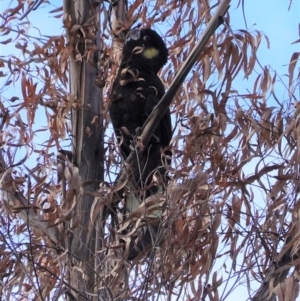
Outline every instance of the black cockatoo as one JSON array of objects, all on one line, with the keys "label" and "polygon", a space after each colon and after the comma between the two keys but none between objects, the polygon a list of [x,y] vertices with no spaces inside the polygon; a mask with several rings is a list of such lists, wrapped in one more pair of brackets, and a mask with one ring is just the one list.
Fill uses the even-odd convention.
[{"label": "black cockatoo", "polygon": [[[110,117],[119,143],[122,156],[125,161],[134,146],[133,141],[138,131],[143,125],[153,109],[165,93],[164,86],[157,74],[160,69],[167,63],[168,55],[168,51],[164,42],[160,36],[154,31],[150,29],[143,29],[139,30],[135,29],[130,31],[126,37],[126,41],[123,48],[121,63],[116,77],[113,83],[109,111]],[[164,161],[170,163],[170,152],[167,148],[170,142],[172,134],[170,111],[168,110],[164,115],[157,126],[152,138],[142,154],[138,157],[134,166],[131,180],[134,180],[138,188],[141,201],[145,198],[156,193],[159,187],[151,184],[155,172],[160,175],[161,183],[166,183]],[[157,232],[158,228],[152,225],[151,229],[144,230],[141,240],[134,236],[130,247],[128,259],[132,259],[136,257],[151,240],[150,231]],[[136,205],[127,203],[132,202],[132,198],[126,197],[126,206],[130,210],[136,209]],[[162,150],[168,158],[166,161],[164,154],[162,155]]]}]

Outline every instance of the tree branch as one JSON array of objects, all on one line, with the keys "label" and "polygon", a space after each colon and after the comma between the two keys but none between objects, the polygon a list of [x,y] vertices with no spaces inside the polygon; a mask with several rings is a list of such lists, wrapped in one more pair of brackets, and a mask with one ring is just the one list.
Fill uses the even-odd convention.
[{"label": "tree branch", "polygon": [[[201,36],[199,41],[190,54],[187,59],[185,63],[181,68],[177,74],[168,90],[149,116],[142,128],[142,134],[138,137],[137,142],[139,148],[139,152],[143,151],[149,142],[151,137],[159,122],[167,110],[176,94],[179,88],[182,84],[196,61],[204,49],[207,43],[210,38],[214,33],[219,26],[223,23],[223,17],[228,10],[229,6],[231,0],[223,0],[217,8],[216,12],[210,21],[206,29]],[[116,186],[123,187],[122,183],[128,179],[128,170],[131,170],[133,166],[136,159],[136,152],[132,150],[125,163],[126,168],[125,168],[120,172]]]},{"label": "tree branch", "polygon": [[255,301],[276,301],[276,296],[274,292],[276,288],[276,286],[283,282],[287,277],[291,268],[297,265],[292,263],[300,257],[296,254],[292,257],[292,251],[293,247],[292,236],[295,235],[290,235],[287,239],[282,249],[281,253],[284,253],[281,258],[270,267],[270,271],[264,280],[261,286],[257,291],[253,298],[250,300]]}]

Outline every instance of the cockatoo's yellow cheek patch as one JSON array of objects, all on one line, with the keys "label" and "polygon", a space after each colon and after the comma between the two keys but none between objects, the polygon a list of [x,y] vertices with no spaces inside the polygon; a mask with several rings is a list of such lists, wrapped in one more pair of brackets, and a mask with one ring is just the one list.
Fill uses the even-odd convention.
[{"label": "cockatoo's yellow cheek patch", "polygon": [[159,54],[159,50],[158,50],[155,48],[147,48],[149,49],[145,49],[142,54],[143,54],[144,57],[148,59],[151,59],[155,57]]}]

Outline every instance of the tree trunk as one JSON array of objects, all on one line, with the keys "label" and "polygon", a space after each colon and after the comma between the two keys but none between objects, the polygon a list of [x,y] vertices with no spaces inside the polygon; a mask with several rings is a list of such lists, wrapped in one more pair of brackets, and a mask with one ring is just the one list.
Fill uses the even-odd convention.
[{"label": "tree trunk", "polygon": [[[96,42],[99,37],[99,27],[97,15],[97,1],[77,0],[64,0],[64,24],[67,29],[68,41],[72,48],[72,53],[70,59],[70,79],[71,101],[73,101],[72,118],[73,166],[73,176],[78,172],[79,183],[90,181],[88,188],[93,192],[98,190],[100,181],[103,181],[103,162],[104,158],[103,149],[102,102],[102,90],[96,86],[97,74],[97,64],[99,60],[99,46]],[[69,226],[71,234],[68,249],[70,255],[69,274],[69,283],[76,300],[98,300],[96,282],[97,268],[100,264],[97,251],[101,248],[101,240],[103,229],[101,229],[101,214],[97,214],[98,218],[92,222],[90,216],[91,210],[94,200],[94,196],[89,196],[77,187],[76,202],[73,218]]]}]

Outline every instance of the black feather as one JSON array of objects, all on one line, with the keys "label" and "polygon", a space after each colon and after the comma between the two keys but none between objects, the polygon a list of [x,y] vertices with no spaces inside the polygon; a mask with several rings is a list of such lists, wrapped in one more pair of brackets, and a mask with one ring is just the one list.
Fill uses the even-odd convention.
[{"label": "black feather", "polygon": [[[132,142],[137,130],[142,127],[147,118],[153,109],[165,93],[164,86],[157,74],[157,73],[167,61],[168,57],[168,51],[165,44],[160,36],[154,31],[150,29],[143,29],[129,32],[123,48],[121,64],[113,84],[109,109],[110,116],[120,147],[122,156],[125,160],[129,155],[132,149]],[[153,136],[145,150],[136,161],[137,164],[133,166],[133,178],[142,191],[141,195],[148,196],[156,192],[158,187],[153,186],[147,192],[143,191],[144,187],[151,184],[153,172],[158,171],[163,181],[165,181],[165,170],[162,160],[162,150],[169,146],[172,134],[170,111],[168,110],[158,124]],[[140,247],[142,247],[149,237],[142,242]],[[165,153],[170,156],[170,150]]]},{"label": "black feather", "polygon": [[[124,159],[128,157],[131,151],[132,141],[137,129],[141,128],[154,107],[162,97],[165,91],[163,84],[157,74],[157,73],[167,61],[168,55],[168,51],[161,37],[154,31],[150,29],[144,29],[140,31],[140,38],[137,40],[128,39],[123,48],[123,56],[119,70],[113,84],[109,111],[110,117],[119,143],[121,143],[121,152]],[[170,111],[168,110],[161,120],[153,134],[160,140],[152,139],[139,162],[141,170],[143,171],[142,178],[139,170],[134,170],[134,179],[138,182],[145,181],[149,174],[162,165],[161,156],[161,150],[169,145],[172,134]],[[145,51],[152,48],[158,50],[158,54],[149,60],[143,56],[143,50],[136,54],[136,51],[139,47]],[[146,41],[145,36],[149,37]]]}]

